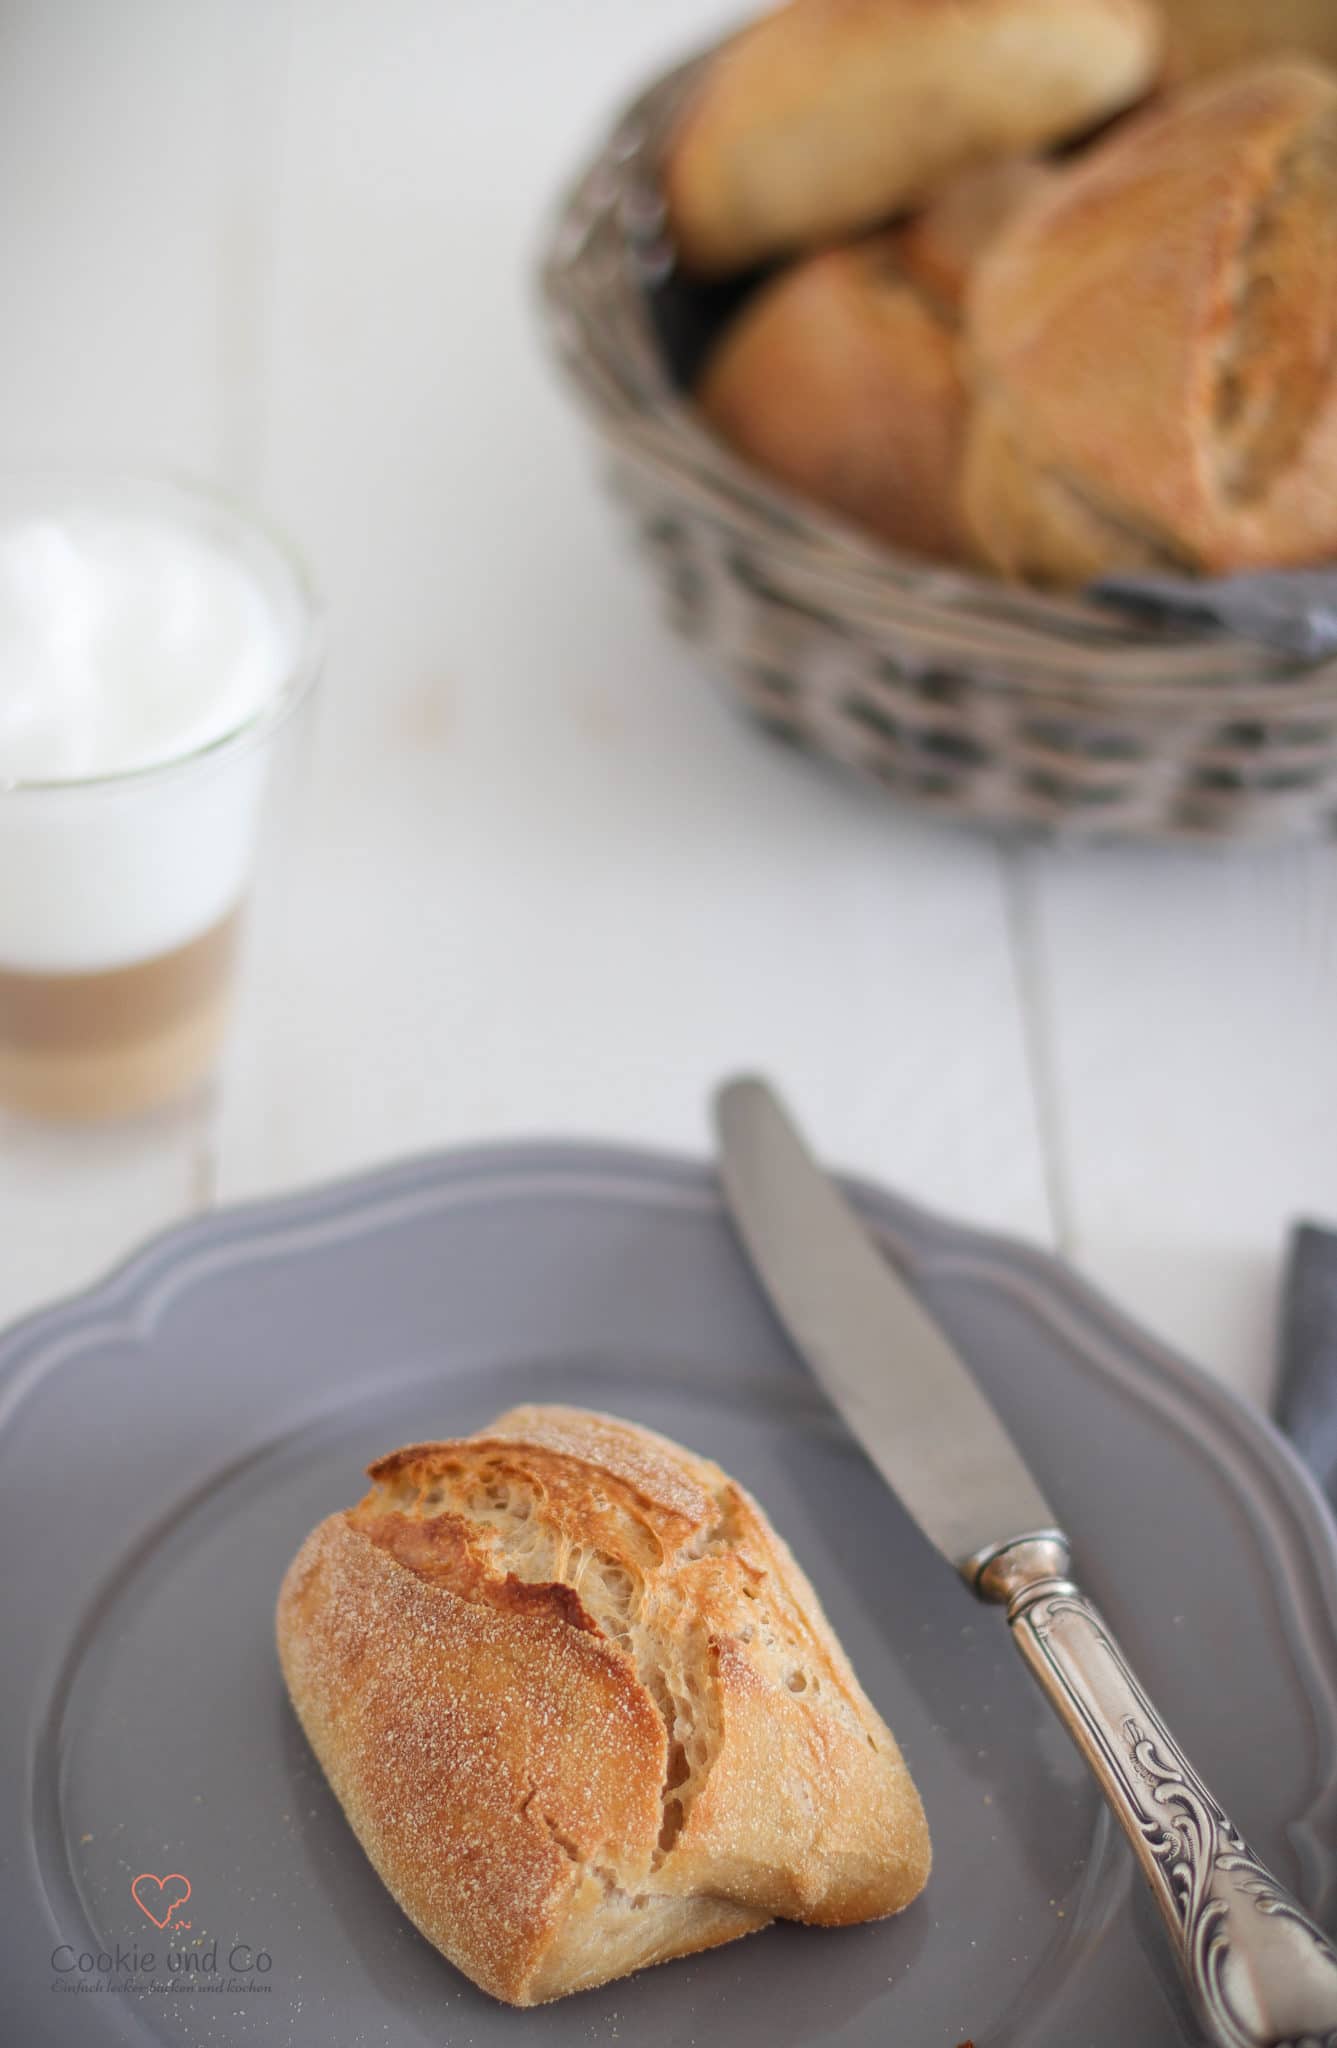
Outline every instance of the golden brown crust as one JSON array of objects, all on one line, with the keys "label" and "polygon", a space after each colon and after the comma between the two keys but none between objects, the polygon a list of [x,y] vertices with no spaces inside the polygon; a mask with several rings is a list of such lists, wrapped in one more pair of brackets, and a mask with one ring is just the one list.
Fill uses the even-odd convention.
[{"label": "golden brown crust", "polygon": [[1178,83],[1268,57],[1286,54],[1308,56],[1329,64],[1337,63],[1337,9],[1332,0],[1157,0],[1165,15],[1167,34],[1167,75]]},{"label": "golden brown crust", "polygon": [[899,264],[896,238],[885,235],[801,261],[760,289],[725,333],[707,364],[696,397],[715,430],[755,467],[896,546],[938,559],[961,559],[970,551],[959,498],[968,405],[954,326],[947,310],[909,282]]},{"label": "golden brown crust", "polygon": [[1337,79],[1312,66],[1279,62],[1202,85],[1115,135],[1020,213],[982,260],[970,297],[970,330],[977,391],[964,480],[967,513],[985,555],[1008,574],[1077,583],[1109,569],[1154,564],[1212,572],[1319,561],[1337,553]]},{"label": "golden brown crust", "polygon": [[715,56],[667,148],[664,177],[675,243],[688,268],[721,274],[872,227],[922,198],[945,176],[975,161],[1041,147],[1085,129],[1140,97],[1154,81],[1160,56],[1160,16],[1142,0],[791,0],[735,37]]},{"label": "golden brown crust", "polygon": [[922,210],[893,234],[896,258],[909,281],[959,318],[963,315],[968,287],[977,265],[1009,219],[1046,189],[1058,173],[1049,161],[1031,156],[1012,156],[972,166],[950,178],[929,197]]},{"label": "golden brown crust", "polygon": [[413,1922],[486,1991],[517,2004],[530,2004],[755,1930],[776,1914],[835,1925],[899,1910],[923,1887],[930,1855],[921,1807],[892,1738],[862,1693],[803,1576],[754,1503],[718,1469],[644,1430],[572,1409],[515,1409],[477,1437],[403,1451],[373,1467],[373,1493],[313,1531],[289,1569],[278,1602],[278,1645],[289,1692],[317,1756],[372,1862]]}]

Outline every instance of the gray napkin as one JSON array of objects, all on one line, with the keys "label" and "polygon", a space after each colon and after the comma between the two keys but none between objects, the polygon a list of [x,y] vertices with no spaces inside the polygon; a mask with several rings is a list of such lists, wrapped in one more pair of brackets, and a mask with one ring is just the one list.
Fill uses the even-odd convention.
[{"label": "gray napkin", "polygon": [[1337,1232],[1304,1223],[1293,1234],[1283,1296],[1281,1381],[1277,1406],[1278,1421],[1318,1480],[1330,1503],[1337,1509]]},{"label": "gray napkin", "polygon": [[1120,575],[1104,578],[1089,587],[1089,596],[1167,625],[1209,626],[1310,662],[1337,654],[1337,568],[1287,572],[1269,571],[1214,580],[1163,576]]}]

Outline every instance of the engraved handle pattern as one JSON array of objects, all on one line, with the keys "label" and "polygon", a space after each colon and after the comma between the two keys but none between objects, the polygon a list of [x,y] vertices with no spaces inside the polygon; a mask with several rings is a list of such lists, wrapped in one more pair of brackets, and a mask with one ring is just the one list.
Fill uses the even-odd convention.
[{"label": "engraved handle pattern", "polygon": [[1092,1768],[1157,1898],[1210,2037],[1221,2048],[1337,2048],[1337,1951],[1253,1852],[1177,1747],[1095,1609],[1069,1582],[1052,1579],[1018,1593],[1008,1613],[1018,1647]]}]

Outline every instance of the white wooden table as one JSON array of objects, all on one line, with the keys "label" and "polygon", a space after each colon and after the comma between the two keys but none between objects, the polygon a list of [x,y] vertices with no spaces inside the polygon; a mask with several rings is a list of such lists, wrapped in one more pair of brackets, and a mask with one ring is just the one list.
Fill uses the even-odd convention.
[{"label": "white wooden table", "polygon": [[1337,1214],[1337,851],[1325,848],[1209,853],[1020,850],[930,824],[762,742],[736,720],[666,631],[597,491],[582,434],[546,361],[535,318],[531,263],[545,208],[607,111],[645,74],[717,26],[715,0],[451,0],[10,0],[0,16],[0,458],[183,468],[235,487],[300,539],[330,599],[332,658],[282,935],[268,944],[215,1102],[130,1131],[0,1130],[0,1318],[84,1283],[146,1233],[213,1202],[306,1183],[408,1150],[521,1133],[583,1133],[701,1151],[711,1081],[742,1064],[780,1078],[831,1156],[950,1212],[1055,1244],[1144,1321],[1254,1396],[1269,1389],[1282,1235],[1299,1213]]}]

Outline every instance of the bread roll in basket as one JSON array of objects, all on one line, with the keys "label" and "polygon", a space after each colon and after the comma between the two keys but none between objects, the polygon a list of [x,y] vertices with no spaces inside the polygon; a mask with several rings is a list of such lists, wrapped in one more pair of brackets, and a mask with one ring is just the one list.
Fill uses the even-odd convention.
[{"label": "bread roll in basket", "polygon": [[1293,59],[1214,78],[1131,123],[1009,221],[983,257],[969,296],[977,391],[964,486],[969,519],[990,560],[1006,573],[1078,585],[1117,568],[1222,573],[1337,560],[1337,75]]},{"label": "bread roll in basket", "polygon": [[764,13],[722,49],[686,108],[665,152],[664,182],[676,246],[689,268],[721,274],[872,227],[930,193],[942,179],[980,160],[1032,149],[1088,128],[1137,99],[1153,81],[1161,54],[1162,23],[1149,0],[812,0]]}]

